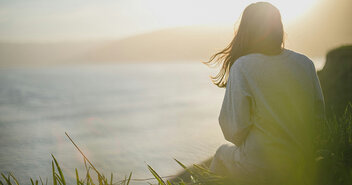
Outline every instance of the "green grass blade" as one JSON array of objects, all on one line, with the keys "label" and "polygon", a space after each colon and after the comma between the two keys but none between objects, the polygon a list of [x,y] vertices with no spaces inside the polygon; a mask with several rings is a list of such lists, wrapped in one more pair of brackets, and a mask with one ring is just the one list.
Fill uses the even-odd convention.
[{"label": "green grass blade", "polygon": [[39,177],[41,184],[42,185],[44,185],[42,178],[39,176]]},{"label": "green grass blade", "polygon": [[[87,174],[88,174],[87,178],[88,176],[89,183],[90,185],[94,185],[94,182],[91,175],[90,174],[89,170]],[[90,170],[90,167],[89,168]],[[88,181],[87,180],[87,182],[88,182]]]},{"label": "green grass blade", "polygon": [[84,160],[84,165],[86,170],[88,170],[88,168],[87,163],[85,158],[83,158]]},{"label": "green grass blade", "polygon": [[10,173],[10,175],[13,179],[16,184],[17,185],[19,185],[19,182],[18,181],[12,173]]},{"label": "green grass blade", "polygon": [[103,185],[108,185],[108,181],[106,177],[102,174],[101,176],[102,176],[103,181]]},{"label": "green grass blade", "polygon": [[57,180],[55,174],[54,162],[52,160],[52,171],[53,181],[53,185],[57,185]]},{"label": "green grass blade", "polygon": [[209,169],[203,167],[196,164],[193,164],[194,168],[198,170],[203,173],[213,174],[212,173]]},{"label": "green grass blade", "polygon": [[188,168],[182,163],[176,159],[174,158],[175,161],[183,168],[187,170]]},{"label": "green grass blade", "polygon": [[166,185],[164,181],[162,179],[151,166],[147,165],[149,170],[157,180],[158,180],[159,184],[164,185]]},{"label": "green grass blade", "polygon": [[79,176],[77,168],[75,168],[76,177],[76,181],[77,185],[80,185],[81,184],[79,178]]},{"label": "green grass blade", "polygon": [[62,171],[55,157],[54,156],[53,154],[52,156],[53,158],[58,171],[60,175],[60,179],[61,179],[63,185],[66,185],[65,179]]},{"label": "green grass blade", "polygon": [[112,183],[113,181],[113,173],[111,173],[110,184],[110,185],[114,184]]},{"label": "green grass blade", "polygon": [[132,175],[132,172],[130,172],[130,174],[128,178],[127,183],[126,185],[129,185]]},{"label": "green grass blade", "polygon": [[89,169],[91,168],[86,168],[86,185],[89,185],[90,175]]},{"label": "green grass blade", "polygon": [[8,185],[12,185],[12,183],[10,181],[9,177],[7,178],[2,172],[1,174],[2,176]]},{"label": "green grass blade", "polygon": [[98,178],[98,184],[101,185],[103,182],[101,178],[100,177],[99,175]]},{"label": "green grass blade", "polygon": [[57,180],[58,178],[58,181],[57,182],[61,185],[63,185],[62,181],[60,177],[56,172],[55,174]]},{"label": "green grass blade", "polygon": [[195,182],[194,175],[196,175],[192,172],[194,171],[192,171],[182,163],[176,159],[174,158],[175,161],[183,168],[190,174],[190,177],[193,182]]}]

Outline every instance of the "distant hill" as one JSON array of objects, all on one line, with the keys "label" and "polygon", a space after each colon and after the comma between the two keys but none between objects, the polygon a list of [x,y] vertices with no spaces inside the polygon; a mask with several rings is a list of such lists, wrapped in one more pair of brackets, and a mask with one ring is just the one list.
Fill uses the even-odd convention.
[{"label": "distant hill", "polygon": [[81,56],[88,51],[91,51],[99,48],[106,44],[105,42],[64,42],[60,43],[0,43],[0,67],[11,66],[40,66],[44,65],[47,66],[61,64],[72,64],[82,62],[84,61],[80,60]]},{"label": "distant hill", "polygon": [[[183,27],[166,29],[134,36],[120,40],[80,42],[40,43],[0,43],[0,66],[22,66],[45,65],[89,63],[126,62],[139,62],[158,61],[163,62],[184,60],[195,61],[206,60],[215,52],[225,47],[231,40],[233,36],[233,28],[229,27],[211,27],[189,26]],[[286,43],[286,47],[293,50],[304,53],[310,57],[323,57],[332,48],[345,44],[352,43],[352,25],[350,21],[352,14],[349,7],[352,7],[352,1],[348,0],[331,1],[327,0],[323,0],[313,10],[291,24],[286,26],[287,39]]]},{"label": "distant hill", "polygon": [[183,27],[160,30],[131,37],[120,40],[110,41],[71,42],[47,43],[0,43],[0,66],[22,66],[45,65],[88,63],[126,62],[156,62],[161,61],[163,62],[181,60],[205,60],[214,52],[221,49],[233,36],[232,29],[201,27],[189,26],[191,27]]},{"label": "distant hill", "polygon": [[231,40],[233,35],[231,29],[217,28],[189,26],[191,27],[184,27],[161,30],[132,37],[112,42],[94,51],[90,52],[83,56],[84,60],[91,61],[166,61],[189,60],[206,60],[210,55],[223,47]]}]

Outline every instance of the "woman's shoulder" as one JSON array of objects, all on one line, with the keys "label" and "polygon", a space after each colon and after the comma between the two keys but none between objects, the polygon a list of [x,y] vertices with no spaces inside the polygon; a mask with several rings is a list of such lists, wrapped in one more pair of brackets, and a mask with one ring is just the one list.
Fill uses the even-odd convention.
[{"label": "woman's shoulder", "polygon": [[301,53],[290,50],[289,50],[291,54],[292,55],[290,55],[292,59],[296,62],[301,64],[310,68],[313,68],[315,71],[315,66],[312,60],[307,56]]},{"label": "woman's shoulder", "polygon": [[252,63],[260,60],[260,56],[257,56],[257,54],[247,54],[249,55],[242,56],[237,59],[231,67],[230,69],[230,73],[235,73],[235,71],[242,71],[244,69],[246,70],[247,67],[251,65],[252,65]]},{"label": "woman's shoulder", "polygon": [[300,66],[299,68],[303,69],[309,73],[310,73],[316,70],[314,63],[305,55],[288,49],[284,49],[284,50],[281,54],[273,56],[269,56],[262,54],[258,53],[254,53],[239,57],[230,68],[230,73],[240,73],[244,75],[249,75],[252,71],[256,72],[260,71],[264,66],[264,68],[268,68],[269,66],[274,67],[278,64],[275,62],[283,62],[291,66]]},{"label": "woman's shoulder", "polygon": [[311,63],[311,60],[305,55],[301,53],[294,51],[286,49],[290,52],[290,56],[294,58],[300,59],[306,61],[310,61]]},{"label": "woman's shoulder", "polygon": [[264,62],[268,61],[281,60],[288,60],[295,61],[307,64],[308,65],[314,65],[312,61],[312,60],[305,55],[301,53],[288,49],[284,48],[282,52],[280,54],[271,56],[266,55],[259,53],[253,53],[242,56],[238,58],[235,62],[235,65],[237,62],[237,66],[250,65],[252,64],[250,63]]}]

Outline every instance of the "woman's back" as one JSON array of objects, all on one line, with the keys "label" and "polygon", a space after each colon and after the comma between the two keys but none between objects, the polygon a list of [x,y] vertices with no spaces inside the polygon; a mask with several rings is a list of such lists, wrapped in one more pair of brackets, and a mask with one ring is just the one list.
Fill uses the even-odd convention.
[{"label": "woman's back", "polygon": [[[324,104],[319,82],[316,75],[314,64],[305,56],[289,50],[285,49],[280,55],[272,56],[268,56],[256,53],[240,57],[231,68],[230,74],[222,109],[219,118],[220,123],[226,138],[226,131],[241,130],[240,128],[250,127],[248,134],[240,145],[237,151],[237,158],[243,166],[252,167],[256,169],[273,170],[277,173],[287,173],[303,163],[306,158],[312,155],[314,149],[313,144],[314,130],[313,126],[317,120],[315,115],[323,115]],[[236,117],[231,121],[227,121],[230,114]],[[249,114],[245,112],[247,106]],[[240,112],[235,115],[234,112]]]},{"label": "woman's back", "polygon": [[[323,98],[321,92],[314,65],[311,60],[304,56],[295,52],[285,49],[280,55],[272,56],[268,56],[261,54],[252,54],[242,57],[238,60],[238,64],[233,67],[240,67],[245,80],[248,86],[246,89],[251,96],[251,108],[254,126],[264,134],[268,138],[275,139],[275,142],[292,142],[297,145],[303,147],[307,140],[304,140],[304,131],[312,126],[315,120],[315,106],[323,106]],[[315,105],[316,101],[318,104],[320,100],[320,104]]]}]

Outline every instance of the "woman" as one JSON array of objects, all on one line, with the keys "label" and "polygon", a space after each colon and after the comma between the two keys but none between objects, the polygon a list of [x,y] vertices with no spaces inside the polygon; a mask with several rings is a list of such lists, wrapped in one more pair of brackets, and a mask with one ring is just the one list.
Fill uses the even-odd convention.
[{"label": "woman", "polygon": [[284,33],[279,10],[271,4],[266,2],[252,3],[244,9],[238,29],[231,43],[223,50],[212,56],[206,64],[210,66],[221,66],[219,73],[211,79],[219,87],[226,87],[225,95],[219,117],[220,126],[226,140],[232,143],[221,146],[216,153],[210,167],[212,172],[222,175],[263,179],[291,182],[293,184],[304,183],[298,180],[303,173],[313,176],[314,152],[314,125],[324,118],[324,101],[320,85],[313,62],[306,56],[284,48]]}]

